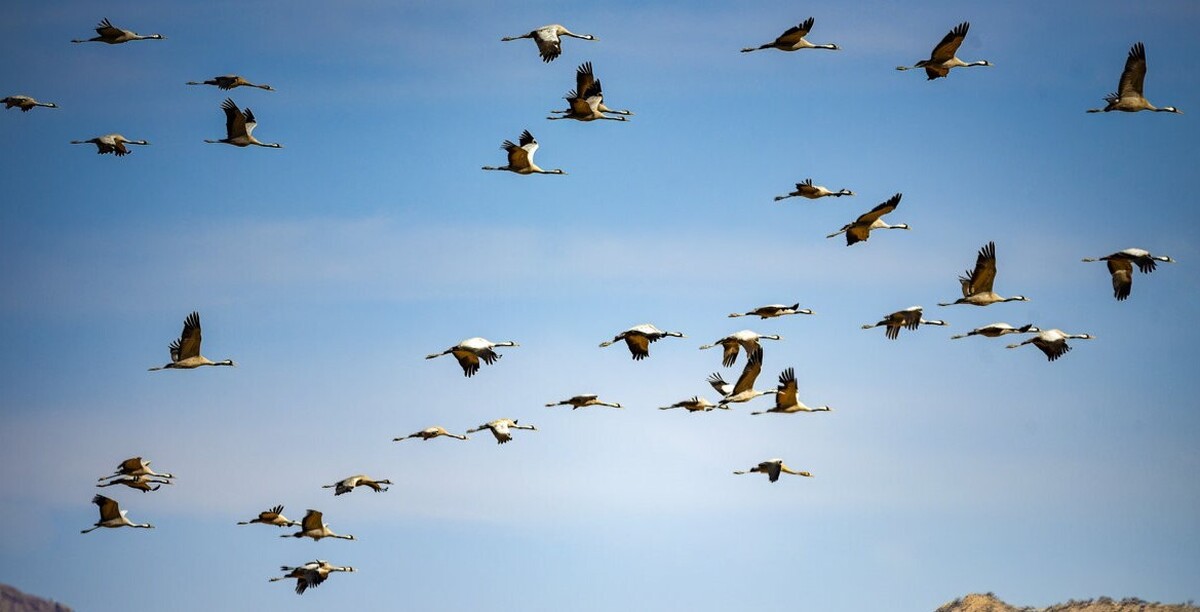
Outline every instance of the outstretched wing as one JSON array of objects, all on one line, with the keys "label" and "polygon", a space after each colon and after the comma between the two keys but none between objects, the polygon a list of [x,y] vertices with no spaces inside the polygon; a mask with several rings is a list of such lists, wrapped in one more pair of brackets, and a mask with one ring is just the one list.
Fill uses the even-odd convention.
[{"label": "outstretched wing", "polygon": [[107,18],[104,18],[95,29],[98,35],[105,38],[115,38],[123,35],[124,31],[113,26]]},{"label": "outstretched wing", "polygon": [[324,525],[323,520],[323,515],[320,511],[309,509],[302,521],[301,527],[303,531],[318,530],[322,529]]},{"label": "outstretched wing", "polygon": [[247,134],[247,117],[237,106],[231,98],[226,98],[221,107],[224,111],[226,116],[226,124],[227,138],[233,138]]},{"label": "outstretched wing", "polygon": [[809,33],[814,23],[814,18],[810,16],[807,20],[787,30],[776,39],[775,44],[780,45],[792,46],[798,42]]},{"label": "outstretched wing", "polygon": [[1146,69],[1146,60],[1143,42],[1137,42],[1131,47],[1122,73],[1119,81],[1117,93],[1121,97],[1142,97],[1144,81]]},{"label": "outstretched wing", "polygon": [[730,395],[735,395],[752,389],[762,367],[762,347],[749,354],[747,362]]},{"label": "outstretched wing", "polygon": [[[201,343],[201,328],[198,312],[194,311],[186,317],[179,341],[177,346],[172,345],[172,355],[173,361],[177,361],[194,357],[199,356]],[[178,360],[174,357],[178,353]]]},{"label": "outstretched wing", "polygon": [[975,294],[988,292],[992,291],[996,270],[996,259],[994,242],[990,242],[979,250],[974,269],[967,272],[966,276],[960,277],[964,298]]},{"label": "outstretched wing", "polygon": [[649,356],[649,345],[651,341],[648,336],[638,333],[631,333],[626,335],[624,339],[631,353],[634,360],[641,360]]},{"label": "outstretched wing", "polygon": [[561,43],[559,37],[552,28],[543,28],[534,32],[534,39],[538,47],[541,56],[544,62],[549,63],[561,55]]},{"label": "outstretched wing", "polygon": [[1132,278],[1132,264],[1129,260],[1123,259],[1111,259],[1107,261],[1107,266],[1111,276],[1114,293],[1114,297],[1119,301],[1125,300],[1131,294]]},{"label": "outstretched wing", "polygon": [[798,389],[793,367],[789,367],[780,374],[776,397],[776,408],[781,410],[798,405]]},{"label": "outstretched wing", "polygon": [[590,88],[595,79],[591,62],[582,63],[578,68],[576,74],[576,91],[582,93],[587,92]]},{"label": "outstretched wing", "polygon": [[878,205],[871,210],[861,215],[856,219],[855,224],[864,224],[868,226],[885,215],[896,209],[902,197],[902,193],[897,193],[888,200]]},{"label": "outstretched wing", "polygon": [[937,63],[941,63],[953,58],[965,38],[969,28],[969,22],[963,22],[951,30],[934,48],[931,55],[931,60]]}]

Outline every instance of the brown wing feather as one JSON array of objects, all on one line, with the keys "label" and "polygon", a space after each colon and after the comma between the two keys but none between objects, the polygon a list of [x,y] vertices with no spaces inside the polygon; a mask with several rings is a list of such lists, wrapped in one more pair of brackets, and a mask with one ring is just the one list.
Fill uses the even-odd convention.
[{"label": "brown wing feather", "polygon": [[578,68],[576,74],[576,91],[582,93],[588,91],[595,79],[591,61],[581,64]]},{"label": "brown wing feather", "polygon": [[116,38],[123,35],[124,31],[112,25],[110,21],[106,18],[104,18],[95,29],[98,35],[107,38]]},{"label": "brown wing feather", "polygon": [[651,341],[649,338],[641,334],[627,334],[624,339],[631,353],[634,360],[641,360],[649,356],[649,345]]},{"label": "brown wing feather", "polygon": [[857,224],[863,224],[870,225],[880,218],[896,209],[902,197],[902,193],[897,193],[888,200],[878,205],[871,210],[859,216],[855,222]]},{"label": "brown wing feather", "polygon": [[776,39],[775,44],[790,46],[796,43],[810,32],[814,22],[814,18],[810,16],[807,20],[787,30]]},{"label": "brown wing feather", "polygon": [[944,62],[953,58],[964,39],[969,28],[969,22],[963,22],[951,30],[935,47],[932,52],[931,57],[932,61],[938,63]]},{"label": "brown wing feather", "polygon": [[979,250],[974,269],[964,278],[960,279],[963,285],[964,297],[971,295],[992,291],[996,270],[996,259],[994,242],[990,242]]},{"label": "brown wing feather", "polygon": [[231,98],[226,98],[221,107],[224,111],[226,115],[226,121],[227,139],[246,134],[246,117]]},{"label": "brown wing feather", "polygon": [[1111,259],[1107,261],[1107,266],[1111,276],[1114,293],[1114,297],[1120,301],[1124,300],[1129,297],[1131,292],[1132,280],[1132,264],[1129,260],[1119,259]]},{"label": "brown wing feather", "polygon": [[798,389],[793,367],[789,367],[781,373],[777,389],[776,400],[776,409],[783,409],[797,405],[798,401]]},{"label": "brown wing feather", "polygon": [[201,343],[201,328],[198,312],[193,311],[185,320],[184,326],[180,336],[178,352],[179,359],[184,359],[199,356]]},{"label": "brown wing feather", "polygon": [[739,393],[753,389],[754,384],[762,368],[762,349],[760,348],[749,355],[747,362],[730,395],[735,395]]},{"label": "brown wing feather", "polygon": [[1118,86],[1118,96],[1123,97],[1139,97],[1143,95],[1144,80],[1146,69],[1146,62],[1144,46],[1142,42],[1138,42],[1131,47]]},{"label": "brown wing feather", "polygon": [[722,362],[725,367],[731,367],[734,363],[738,354],[740,345],[735,341],[727,341],[722,343],[723,351],[723,358]]},{"label": "brown wing feather", "polygon": [[305,531],[314,530],[320,530],[323,526],[323,515],[320,511],[309,509],[302,521],[301,529]]}]

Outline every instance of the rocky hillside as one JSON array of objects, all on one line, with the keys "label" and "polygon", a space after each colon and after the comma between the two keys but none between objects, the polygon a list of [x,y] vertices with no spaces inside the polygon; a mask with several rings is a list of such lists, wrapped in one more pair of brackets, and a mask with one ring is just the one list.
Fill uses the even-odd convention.
[{"label": "rocky hillside", "polygon": [[948,603],[938,608],[935,612],[1200,612],[1200,607],[1193,605],[1190,601],[1186,604],[1164,604],[1156,602],[1148,602],[1135,598],[1116,600],[1106,597],[1087,600],[1073,600],[1043,608],[1027,607],[1015,607],[1004,602],[991,593],[985,594],[971,594]]},{"label": "rocky hillside", "polygon": [[13,587],[0,583],[0,612],[71,612],[71,608],[55,602],[26,594]]}]

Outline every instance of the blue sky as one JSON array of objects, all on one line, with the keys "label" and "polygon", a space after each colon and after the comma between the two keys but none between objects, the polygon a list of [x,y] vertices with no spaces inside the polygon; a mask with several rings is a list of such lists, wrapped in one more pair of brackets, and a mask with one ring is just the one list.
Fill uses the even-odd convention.
[{"label": "blue sky", "polygon": [[[529,3],[501,8],[468,2],[108,3],[6,3],[0,23],[4,95],[26,93],[62,108],[0,113],[7,142],[0,268],[0,516],[16,524],[0,542],[0,580],[85,610],[332,609],[583,609],[929,610],[968,591],[992,591],[1021,606],[1104,594],[1175,602],[1200,597],[1200,417],[1196,409],[1197,188],[1199,8],[1194,2],[990,3],[683,2]],[[761,388],[795,366],[803,401],[834,413],[750,417],[768,398],[720,414],[654,410],[697,393],[715,399],[703,378],[720,368],[718,354],[695,348],[744,327],[785,337],[767,346]],[[77,532],[95,522],[94,480],[133,454],[179,476],[175,485],[152,494],[106,489],[150,529]],[[228,94],[258,117],[257,137],[286,148],[245,150],[202,143],[223,136],[222,91],[183,84],[232,72],[277,88]],[[997,320],[1096,335],[1053,364],[1031,347],[1005,351],[1007,339],[947,338]],[[547,122],[583,61],[592,61],[610,106],[637,112],[630,122]],[[1147,98],[1188,113],[1095,114],[1137,40],[1148,49]],[[981,308],[934,306],[958,296],[957,277],[993,239],[1000,259],[996,291],[1032,300]],[[313,507],[357,542],[280,540],[277,529],[234,525],[277,503],[294,519]],[[1078,261],[1136,245],[1181,261],[1135,277],[1131,299],[1116,303],[1103,265]],[[202,313],[205,355],[240,367],[151,373],[191,310]],[[972,24],[958,57],[995,63],[934,81],[893,67],[913,64],[961,20]],[[504,416],[539,426],[501,447],[489,439],[390,442],[434,423],[459,431]],[[852,247],[823,237],[898,191],[905,197],[888,221],[912,225]],[[451,360],[421,359],[472,335],[521,343],[469,380]],[[526,128],[539,139],[538,163],[568,176],[522,176],[478,170],[505,162],[498,145]],[[267,577],[315,557],[359,568],[299,597]],[[952,326],[903,333],[895,343],[858,326],[915,303]],[[646,362],[597,343],[642,321],[689,336],[657,342]],[[543,65],[531,41],[498,41],[554,21],[600,40],[567,40],[559,60]],[[843,50],[738,53],[814,15],[811,39]],[[68,142],[115,131],[152,142],[120,160]],[[817,477],[777,482],[729,474],[776,455]],[[388,493],[333,496],[320,486],[361,471],[396,483]],[[75,45],[101,19],[166,41]],[[762,304],[800,302],[818,315],[762,321],[724,317]],[[856,197],[773,202],[804,177]],[[626,410],[545,408],[544,403],[595,391]]]}]

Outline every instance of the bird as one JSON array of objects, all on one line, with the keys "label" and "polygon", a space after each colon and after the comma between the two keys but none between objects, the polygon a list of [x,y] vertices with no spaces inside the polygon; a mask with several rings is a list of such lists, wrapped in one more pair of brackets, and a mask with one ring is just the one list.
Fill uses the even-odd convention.
[{"label": "bird", "polygon": [[977,335],[992,338],[1010,334],[1029,333],[1037,333],[1042,330],[1030,324],[1017,328],[1003,322],[998,322],[973,329],[965,334],[952,335],[950,339],[959,339]]},{"label": "bird", "polygon": [[592,406],[605,406],[615,408],[624,408],[620,403],[612,403],[600,401],[597,394],[582,394],[554,403],[547,403],[545,407],[552,407],[562,405],[567,405],[572,406],[572,410],[583,407]]},{"label": "bird", "polygon": [[803,197],[809,199],[817,199],[823,197],[855,196],[854,192],[844,188],[836,192],[830,190],[822,186],[815,186],[812,179],[808,178],[801,182],[795,184],[795,190],[787,195],[775,196],[774,200],[779,201],[793,197]]},{"label": "bird", "polygon": [[743,53],[772,48],[787,52],[803,49],[816,49],[839,50],[839,46],[833,43],[825,44],[812,44],[804,38],[811,30],[815,20],[811,15],[808,19],[790,28],[773,41],[757,47],[749,47],[741,49]]},{"label": "bird", "polygon": [[506,36],[500,39],[504,42],[528,38],[533,39],[537,46],[543,61],[549,63],[561,55],[561,37],[566,36],[591,41],[598,40],[595,36],[588,34],[576,34],[559,24],[550,24],[538,28],[528,33],[517,36]]},{"label": "bird", "polygon": [[885,326],[885,336],[889,339],[897,339],[901,328],[915,330],[921,325],[933,325],[944,326],[949,325],[943,320],[926,320],[922,318],[923,308],[919,306],[914,306],[891,313],[875,324],[863,324],[861,329],[869,329],[880,326]]},{"label": "bird", "polygon": [[537,428],[532,425],[519,425],[517,419],[510,419],[504,418],[491,421],[469,430],[465,433],[473,433],[486,429],[490,430],[496,439],[498,444],[504,444],[512,439],[510,429],[517,429],[536,430]]},{"label": "bird", "polygon": [[356,540],[355,536],[351,535],[342,535],[336,534],[329,530],[328,525],[323,522],[323,515],[320,511],[312,509],[308,509],[300,525],[302,530],[294,533],[281,535],[280,537],[293,537],[297,538],[306,537],[312,538],[315,542],[323,538],[330,537],[339,539]]},{"label": "bird", "polygon": [[433,359],[448,354],[452,354],[460,364],[466,377],[471,377],[479,371],[481,359],[485,364],[491,365],[502,356],[492,349],[499,347],[515,347],[520,346],[514,341],[492,342],[484,338],[474,337],[463,340],[456,345],[441,352],[427,355],[424,359]]},{"label": "bird", "polygon": [[125,476],[139,476],[146,475],[169,479],[175,477],[169,473],[158,473],[154,471],[149,467],[152,462],[141,457],[132,457],[121,462],[115,471],[111,475],[99,478],[98,480],[102,481]]},{"label": "bird", "polygon": [[[597,86],[595,93],[597,100],[594,107],[589,105],[586,109],[580,106],[579,111],[607,113],[629,116],[635,114],[628,110],[613,110],[604,105],[602,92],[599,87],[599,82],[595,79],[591,61],[581,64],[576,70],[576,89],[565,97],[570,105],[569,109],[549,111],[553,114],[569,114],[575,113],[577,104],[572,99],[579,97],[588,100],[592,97],[587,93],[592,89],[593,85]],[[607,119],[622,119],[602,116],[598,117],[593,116],[589,119],[579,119],[585,121],[598,118]],[[557,119],[566,118],[579,118],[577,117],[560,117]],[[548,119],[556,119],[552,117]]]},{"label": "bird", "polygon": [[201,328],[198,312],[194,311],[185,318],[184,326],[179,339],[172,342],[169,346],[171,362],[162,366],[149,368],[149,371],[156,371],[166,369],[191,369],[203,366],[237,366],[230,358],[215,363],[200,355],[201,337]]},{"label": "bird", "polygon": [[906,224],[890,225],[883,221],[881,217],[895,210],[902,197],[902,193],[897,193],[888,200],[878,205],[868,212],[861,215],[854,221],[844,226],[836,232],[827,236],[827,238],[832,238],[842,233],[846,234],[847,247],[858,242],[868,240],[870,232],[877,229],[902,229],[907,230],[912,229]]},{"label": "bird", "polygon": [[257,523],[281,527],[300,526],[299,522],[288,519],[282,515],[284,505],[278,505],[270,509],[259,513],[258,517],[247,521],[239,521],[237,525],[247,525]]},{"label": "bird", "polygon": [[799,309],[799,302],[790,306],[779,304],[772,304],[759,307],[744,313],[730,313],[727,317],[732,318],[747,316],[758,316],[764,320],[770,318],[796,314],[802,314],[809,315],[816,314],[811,309]]},{"label": "bird", "polygon": [[95,29],[99,36],[85,40],[75,39],[70,42],[74,43],[95,42],[101,42],[109,44],[118,44],[138,40],[165,40],[164,36],[160,34],[153,34],[143,36],[131,31],[118,28],[112,25],[108,19],[104,18]]},{"label": "bird", "polygon": [[269,148],[283,148],[280,143],[264,143],[255,138],[252,134],[257,125],[255,118],[250,108],[240,109],[231,98],[226,98],[221,107],[224,111],[226,116],[226,138],[215,140],[205,139],[204,142],[213,144],[222,143],[242,147],[253,145]]},{"label": "bird", "polygon": [[[732,387],[727,391],[719,402],[717,407],[728,408],[729,403],[743,403],[763,395],[772,394],[776,391],[760,391],[752,388],[761,371],[763,354],[761,346],[752,351],[748,351],[748,358],[742,373]],[[710,383],[717,389],[717,382],[713,380],[714,376],[718,382],[722,378],[717,374],[713,374],[710,378]]]},{"label": "bird", "polygon": [[990,67],[994,65],[985,59],[969,63],[964,62],[955,56],[956,53],[966,36],[970,26],[969,22],[963,22],[952,29],[934,48],[929,59],[919,61],[911,67],[897,65],[896,70],[903,71],[923,67],[929,80],[946,77],[951,69],[957,67],[986,66]]},{"label": "bird", "polygon": [[4,104],[6,109],[17,107],[23,112],[27,112],[35,107],[58,108],[57,104],[50,102],[40,102],[31,97],[23,95],[14,95],[3,98],[0,102]]},{"label": "bird", "polygon": [[348,566],[334,566],[323,560],[316,560],[297,567],[281,566],[281,571],[288,573],[283,576],[268,579],[272,582],[294,578],[298,581],[295,590],[297,594],[303,594],[307,588],[319,586],[332,572],[355,572],[356,568]]},{"label": "bird", "polygon": [[978,306],[986,306],[997,303],[1015,301],[1030,301],[1024,296],[1018,295],[1006,298],[996,294],[993,290],[993,285],[996,273],[996,258],[994,242],[989,242],[979,250],[974,269],[966,271],[964,276],[959,276],[963,297],[949,303],[938,303],[939,307],[960,304],[966,304]]},{"label": "bird", "polygon": [[619,333],[610,341],[606,341],[599,344],[602,349],[619,341],[624,340],[630,351],[633,360],[641,360],[649,356],[649,345],[664,337],[672,337],[685,338],[686,336],[680,332],[663,331],[651,324],[639,324]]},{"label": "bird", "polygon": [[1176,263],[1175,259],[1165,255],[1156,256],[1143,249],[1137,248],[1129,248],[1098,258],[1084,258],[1082,262],[1106,261],[1108,269],[1111,275],[1114,297],[1119,301],[1123,301],[1129,297],[1132,285],[1132,269],[1135,264],[1143,274],[1149,274],[1157,268],[1157,261]]},{"label": "bird", "polygon": [[806,477],[812,477],[813,475],[806,471],[797,471],[792,469],[784,464],[782,459],[778,458],[774,458],[761,462],[748,470],[736,471],[732,473],[740,475],[748,473],[762,473],[767,474],[770,482],[776,482],[782,473],[786,473]]},{"label": "bird", "polygon": [[336,483],[322,486],[322,488],[335,488],[335,496],[351,492],[357,487],[364,486],[369,487],[377,493],[387,491],[388,487],[380,486],[384,484],[391,485],[391,481],[387,479],[376,480],[362,474],[358,474],[342,479]]},{"label": "bird", "polygon": [[750,412],[751,416],[768,413],[781,413],[788,414],[798,412],[822,412],[833,411],[829,406],[822,406],[814,408],[809,407],[799,400],[794,368],[789,367],[780,374],[778,387],[776,391],[775,406],[769,410]]},{"label": "bird", "polygon": [[143,474],[141,475],[121,475],[105,483],[95,485],[98,487],[106,487],[120,484],[139,490],[143,492],[156,491],[160,488],[162,484],[174,484],[168,480],[156,480],[148,475]]},{"label": "bird", "polygon": [[91,528],[81,530],[81,533],[87,533],[101,527],[112,528],[124,527],[145,528],[155,528],[149,523],[133,523],[127,517],[127,511],[120,509],[118,503],[113,499],[97,494],[92,498],[92,503],[98,506],[100,518]]},{"label": "bird", "polygon": [[97,154],[104,154],[111,153],[118,157],[124,156],[132,152],[124,145],[149,145],[150,143],[145,140],[132,140],[126,139],[122,134],[114,133],[96,137],[86,140],[79,140],[71,141],[71,144],[95,144],[98,148]]},{"label": "bird", "polygon": [[731,367],[737,358],[739,347],[745,349],[747,355],[760,348],[759,339],[782,340],[781,336],[777,335],[762,334],[749,330],[741,330],[717,340],[710,344],[700,346],[699,350],[703,350],[719,346],[723,347],[722,365],[726,367]]},{"label": "bird", "polygon": [[500,148],[507,152],[508,164],[500,167],[482,166],[482,170],[508,171],[523,175],[536,174],[551,174],[566,175],[565,171],[560,169],[544,170],[532,162],[539,145],[532,135],[528,130],[524,130],[519,139],[519,145],[515,144],[508,140],[504,141]]},{"label": "bird", "polygon": [[1059,329],[1050,329],[1039,332],[1036,336],[1018,344],[1009,344],[1006,348],[1012,349],[1028,344],[1033,344],[1046,355],[1049,361],[1055,361],[1072,348],[1065,342],[1070,339],[1094,339],[1095,337],[1089,334],[1068,334]]},{"label": "bird", "polygon": [[706,399],[698,396],[693,396],[692,398],[675,403],[669,406],[658,407],[661,410],[667,410],[677,408],[682,408],[690,412],[710,411],[719,406],[713,404]]},{"label": "bird", "polygon": [[1114,110],[1128,112],[1135,112],[1144,110],[1182,114],[1180,110],[1173,106],[1157,108],[1144,98],[1143,91],[1146,68],[1145,48],[1142,42],[1137,42],[1131,47],[1127,57],[1124,69],[1119,79],[1117,91],[1109,94],[1103,98],[1108,104],[1103,109],[1088,109],[1087,113],[1109,112]]},{"label": "bird", "polygon": [[420,438],[426,441],[437,437],[444,436],[464,440],[468,439],[467,435],[454,434],[439,426],[432,426],[407,436],[393,438],[393,441],[402,441],[409,438]]},{"label": "bird", "polygon": [[190,85],[212,85],[217,87],[222,90],[230,90],[239,87],[252,87],[270,91],[276,91],[272,86],[264,84],[255,84],[248,81],[238,75],[222,75],[200,82],[190,81],[185,84]]},{"label": "bird", "polygon": [[600,82],[596,81],[583,93],[578,93],[574,90],[569,91],[564,98],[569,104],[566,114],[559,116],[547,116],[548,120],[572,119],[582,121],[604,120],[627,121],[626,117],[620,116],[612,117],[606,115],[598,109],[603,102],[603,96]]}]

